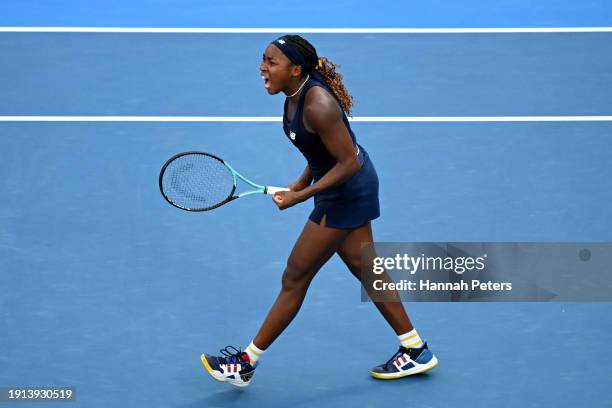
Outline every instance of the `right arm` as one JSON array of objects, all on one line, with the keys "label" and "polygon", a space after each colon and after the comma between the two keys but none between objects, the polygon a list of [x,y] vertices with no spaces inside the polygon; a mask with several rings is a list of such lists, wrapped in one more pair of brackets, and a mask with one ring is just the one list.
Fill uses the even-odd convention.
[{"label": "right arm", "polygon": [[298,180],[293,183],[291,183],[288,187],[290,190],[295,192],[300,191],[307,187],[311,184],[313,179],[308,164],[307,164],[302,174],[298,179]]}]

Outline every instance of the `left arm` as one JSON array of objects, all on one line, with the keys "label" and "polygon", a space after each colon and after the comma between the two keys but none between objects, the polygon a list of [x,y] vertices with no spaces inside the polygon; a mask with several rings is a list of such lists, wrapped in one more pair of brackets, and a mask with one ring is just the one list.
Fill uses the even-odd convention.
[{"label": "left arm", "polygon": [[297,192],[283,192],[274,196],[274,200],[281,210],[306,200],[316,194],[345,182],[360,170],[360,166],[351,137],[342,119],[342,112],[334,98],[320,88],[314,88],[306,97],[304,112],[304,119],[314,132],[318,134],[329,153],[333,156],[337,163],[320,179],[315,183]]}]

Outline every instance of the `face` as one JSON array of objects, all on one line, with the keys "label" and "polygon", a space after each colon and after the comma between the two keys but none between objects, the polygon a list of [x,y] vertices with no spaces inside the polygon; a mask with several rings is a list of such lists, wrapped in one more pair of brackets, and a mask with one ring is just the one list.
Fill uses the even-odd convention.
[{"label": "face", "polygon": [[264,82],[264,87],[270,95],[276,94],[290,87],[295,79],[300,77],[301,67],[293,65],[289,59],[283,54],[281,50],[270,43],[264,52],[260,68],[260,73]]}]

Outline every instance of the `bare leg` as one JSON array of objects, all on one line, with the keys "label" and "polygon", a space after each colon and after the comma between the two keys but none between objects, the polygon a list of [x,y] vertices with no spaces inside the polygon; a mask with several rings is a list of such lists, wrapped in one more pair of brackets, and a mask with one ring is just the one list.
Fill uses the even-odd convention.
[{"label": "bare leg", "polygon": [[[350,232],[339,248],[338,253],[353,275],[363,284],[367,292],[371,287],[371,282],[362,282],[361,275],[362,260],[361,255],[361,247],[362,243],[372,243],[373,241],[371,222]],[[413,327],[411,322],[396,291],[386,291],[387,294],[391,293],[397,301],[375,302],[374,303],[380,312],[398,335],[411,331]],[[366,258],[370,258],[367,265],[372,265],[373,259],[375,255],[373,250],[372,253]]]},{"label": "bare leg", "polygon": [[282,287],[280,292],[254,340],[255,345],[264,350],[269,347],[272,343],[290,323],[300,309],[310,283],[318,271],[337,250],[350,231],[325,227],[325,216],[319,225],[309,220],[306,224],[289,257],[282,279]]}]

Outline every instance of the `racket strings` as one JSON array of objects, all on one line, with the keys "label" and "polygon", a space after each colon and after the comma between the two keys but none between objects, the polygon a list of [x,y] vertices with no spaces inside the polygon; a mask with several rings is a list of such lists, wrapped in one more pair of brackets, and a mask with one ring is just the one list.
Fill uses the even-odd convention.
[{"label": "racket strings", "polygon": [[207,209],[220,204],[230,198],[234,189],[234,180],[231,172],[223,162],[213,157],[201,154],[187,154],[174,159],[165,170],[162,181],[164,192],[170,201],[179,206],[188,209]]}]

